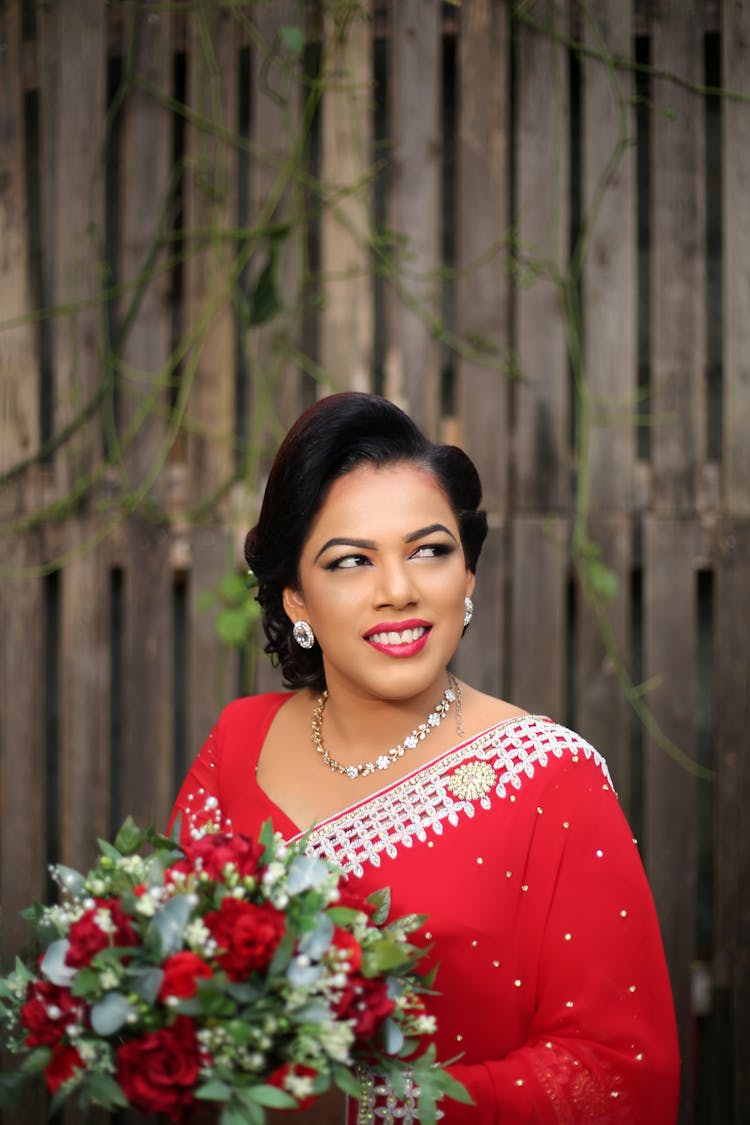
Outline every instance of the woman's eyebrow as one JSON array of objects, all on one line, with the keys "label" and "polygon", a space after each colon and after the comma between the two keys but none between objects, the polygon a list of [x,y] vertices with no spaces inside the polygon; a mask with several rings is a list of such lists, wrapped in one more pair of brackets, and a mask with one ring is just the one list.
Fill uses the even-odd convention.
[{"label": "woman's eyebrow", "polygon": [[312,562],[316,562],[323,553],[332,546],[350,546],[364,549],[377,550],[377,546],[373,541],[356,539],[343,537],[335,537],[328,540],[320,549]]},{"label": "woman's eyebrow", "polygon": [[409,543],[429,535],[437,531],[444,531],[455,543],[456,539],[452,532],[444,525],[440,523],[435,523],[410,533],[404,537],[404,542]]}]

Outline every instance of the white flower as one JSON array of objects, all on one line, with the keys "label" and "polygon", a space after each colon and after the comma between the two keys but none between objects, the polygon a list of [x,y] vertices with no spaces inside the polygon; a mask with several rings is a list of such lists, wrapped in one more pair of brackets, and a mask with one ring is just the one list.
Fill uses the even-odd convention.
[{"label": "white flower", "polygon": [[100,980],[101,985],[104,990],[112,990],[116,989],[119,983],[118,975],[110,967],[101,973]]},{"label": "white flower", "polygon": [[145,917],[152,917],[156,912],[158,904],[150,890],[137,898],[136,907],[137,912]]},{"label": "white flower", "polygon": [[290,1072],[286,1077],[283,1084],[285,1089],[294,1097],[300,1101],[310,1096],[313,1091],[313,1079],[309,1076],[297,1075]]},{"label": "white flower", "polygon": [[349,1050],[354,1041],[355,1037],[353,1029],[346,1023],[339,1021],[334,1023],[320,1024],[318,1031],[318,1036],[325,1052],[332,1059],[345,1063],[349,1061]]},{"label": "white flower", "polygon": [[104,933],[112,935],[116,932],[116,926],[108,909],[106,908],[100,908],[95,911],[94,920],[99,929]]},{"label": "white flower", "polygon": [[267,867],[263,874],[262,881],[264,886],[269,888],[275,885],[285,874],[285,865],[277,860],[273,860]]}]

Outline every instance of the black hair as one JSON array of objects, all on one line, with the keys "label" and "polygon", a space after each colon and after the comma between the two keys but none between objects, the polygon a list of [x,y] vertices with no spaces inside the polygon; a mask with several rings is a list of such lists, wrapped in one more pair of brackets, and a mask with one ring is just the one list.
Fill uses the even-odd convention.
[{"label": "black hair", "polygon": [[381,396],[355,392],[333,394],[312,405],[297,419],[279,448],[270,471],[257,524],[246,536],[245,557],[258,582],[257,598],[263,609],[262,621],[267,640],[265,651],[280,662],[286,687],[324,689],[325,681],[321,650],[316,642],[310,650],[301,648],[292,637],[292,624],[283,607],[283,589],[298,586],[299,558],[313,522],[333,481],[365,463],[378,467],[401,462],[415,463],[432,472],[449,500],[457,520],[467,566],[474,574],[487,530],[487,515],[479,509],[482,492],[479,476],[470,458],[458,447],[431,443],[402,409]]}]

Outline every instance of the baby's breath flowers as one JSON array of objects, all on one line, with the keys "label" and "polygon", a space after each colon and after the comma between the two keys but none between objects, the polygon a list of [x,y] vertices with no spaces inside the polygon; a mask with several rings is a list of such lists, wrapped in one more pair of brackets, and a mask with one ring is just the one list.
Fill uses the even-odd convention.
[{"label": "baby's breath flowers", "polygon": [[356,1097],[359,1091],[358,1069],[365,1063],[403,1087],[405,1076],[418,1089],[420,1122],[436,1121],[436,1103],[445,1095],[465,1099],[463,1088],[435,1064],[435,1022],[423,1004],[429,982],[417,972],[423,951],[409,940],[424,919],[413,917],[388,922],[388,892],[364,900],[333,866],[304,852],[304,841],[291,847],[266,823],[257,842],[243,835],[207,834],[180,847],[173,840],[126,822],[113,845],[102,843],[98,864],[85,876],[62,865],[54,870],[62,902],[27,911],[44,954],[30,967],[19,960],[14,971],[0,981],[0,1023],[5,1047],[23,1059],[18,1072],[0,1076],[0,1106],[16,1094],[24,1082],[41,1076],[53,1095],[52,1110],[71,1099],[112,1109],[130,1107],[177,1122],[187,1120],[201,1101],[218,1105],[223,1125],[240,1120],[262,1125],[266,1108],[304,1108],[334,1083]]}]

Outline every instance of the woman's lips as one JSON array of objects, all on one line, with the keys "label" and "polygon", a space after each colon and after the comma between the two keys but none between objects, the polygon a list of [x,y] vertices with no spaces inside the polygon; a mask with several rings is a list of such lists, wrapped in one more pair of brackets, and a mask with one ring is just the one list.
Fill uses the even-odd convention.
[{"label": "woman's lips", "polygon": [[424,649],[431,627],[421,624],[397,629],[385,629],[369,633],[364,639],[374,648],[389,655],[400,657],[406,657],[414,655]]}]

